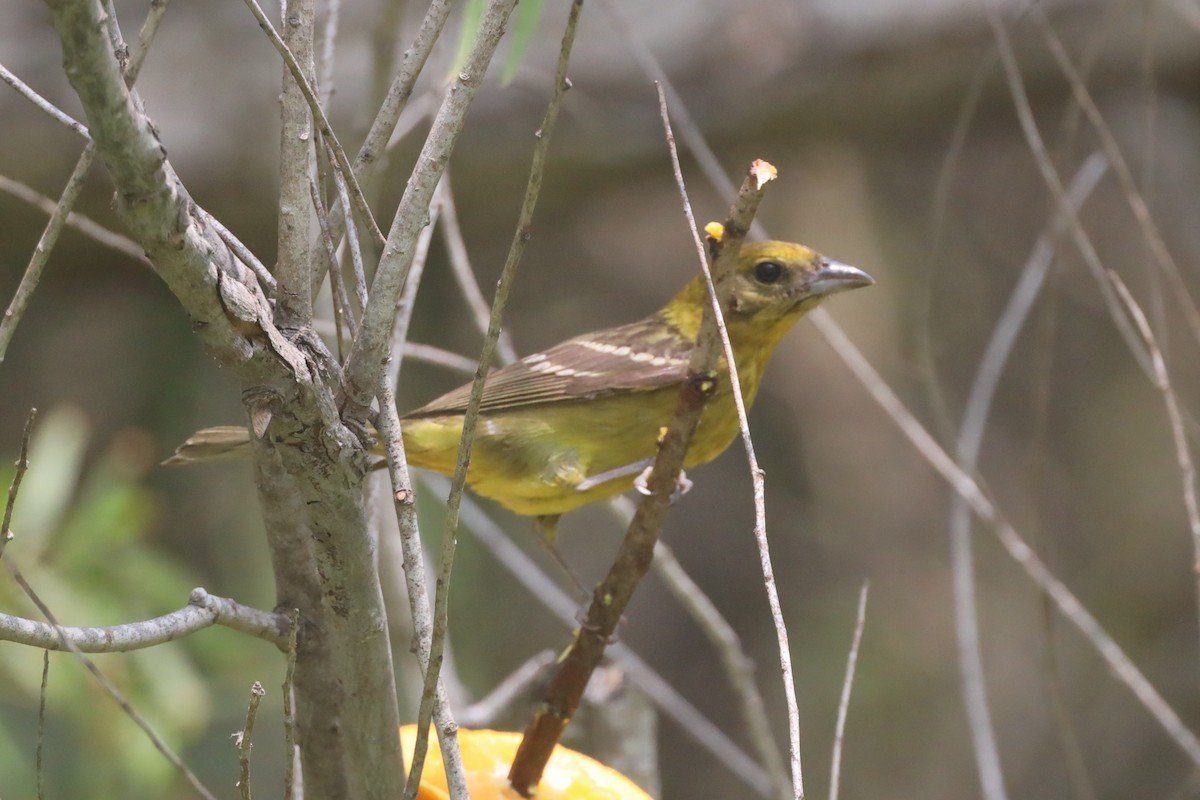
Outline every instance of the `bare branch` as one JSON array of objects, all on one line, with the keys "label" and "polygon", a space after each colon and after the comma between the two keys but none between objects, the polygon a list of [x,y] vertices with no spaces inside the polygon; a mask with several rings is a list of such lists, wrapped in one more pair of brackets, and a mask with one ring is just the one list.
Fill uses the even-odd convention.
[{"label": "bare branch", "polygon": [[[598,664],[636,588],[653,558],[653,550],[673,495],[686,453],[707,399],[715,392],[720,340],[711,304],[705,306],[697,341],[690,358],[687,377],[680,390],[679,399],[664,434],[646,484],[648,493],[641,501],[608,574],[596,588],[586,614],[528,726],[510,770],[508,779],[516,792],[529,798],[540,780],[548,759],[576,708],[592,672]],[[725,238],[714,245],[715,254],[710,289],[723,298],[734,271],[742,243],[768,182],[761,180],[760,162],[755,162],[746,178],[726,222]]]},{"label": "bare branch", "polygon": [[[617,642],[607,648],[605,655],[641,687],[662,713],[756,793],[764,797],[773,797],[773,788],[760,766],[737,745],[725,732],[706,717],[627,645]],[[577,601],[561,589],[521,548],[514,544],[475,502],[465,496],[462,509],[462,519],[465,527],[568,631],[574,631],[579,625]],[[424,472],[420,480],[437,494],[446,494],[450,481],[441,476]]]},{"label": "bare branch", "polygon": [[[90,218],[77,212],[72,211],[67,215],[66,224],[103,245],[119,252],[147,266],[150,264],[139,245],[130,238],[104,227]],[[55,201],[23,183],[4,176],[0,175],[0,190],[8,193],[48,214],[54,214],[57,206]]]},{"label": "bare branch", "polygon": [[2,555],[6,546],[13,537],[11,523],[20,486],[29,466],[28,455],[33,426],[37,417],[37,408],[31,408],[23,430],[18,458],[16,462],[14,475],[9,488],[2,522],[0,522],[0,555]]},{"label": "bare branch", "polygon": [[63,125],[85,139],[90,139],[87,127],[58,108],[40,95],[0,63],[0,78],[37,107]]},{"label": "bare branch", "polygon": [[[1183,499],[1193,543],[1193,565],[1200,565],[1200,503],[1197,498],[1196,483],[1196,469],[1188,443],[1178,397],[1172,385],[1163,354],[1145,314],[1119,276],[1110,270],[1109,275],[1119,296],[1130,314],[1151,355],[1156,377],[1155,387],[1162,393],[1171,429],[1182,486]],[[1200,577],[1198,577],[1197,594],[1200,600]]]},{"label": "bare branch", "polygon": [[250,760],[251,756],[253,731],[260,702],[266,691],[260,682],[255,681],[251,688],[250,700],[248,706],[244,728],[239,732],[235,736],[239,757],[239,779],[237,783],[242,800],[251,800],[250,777]]},{"label": "bare branch", "polygon": [[[710,304],[706,311],[712,314],[717,342],[722,349],[728,368],[731,392],[752,481],[755,512],[754,534],[766,593],[777,640],[789,725],[789,749],[793,794],[799,800],[804,796],[799,733],[799,716],[787,630],[777,590],[766,531],[765,506],[765,477],[758,464],[749,429],[745,403],[736,366],[736,360],[722,313],[722,300],[724,296],[702,256],[701,262],[708,287]],[[702,251],[696,223],[692,216],[668,114],[666,97],[662,85],[657,84],[660,111],[666,133],[676,180],[696,245]],[[755,162],[752,172],[761,188],[775,177],[774,167],[764,162]],[[704,346],[702,327],[696,348]],[[753,221],[753,211],[750,211],[749,223]],[[737,247],[731,258],[736,258]]]},{"label": "bare branch", "polygon": [[214,625],[221,625],[272,643],[281,648],[286,643],[287,621],[283,615],[251,608],[229,599],[212,595],[202,588],[192,590],[188,605],[174,612],[144,621],[104,627],[69,627],[45,623],[0,613],[0,639],[49,650],[75,649],[83,653],[109,653],[134,651],[176,640]]},{"label": "bare branch", "polygon": [[[315,83],[313,46],[315,25],[315,0],[291,0],[284,6],[285,18],[281,20],[282,37],[275,47],[285,54],[280,102],[279,182],[276,271],[279,284],[276,296],[276,319],[283,328],[298,328],[308,325],[312,319],[310,244],[310,222],[313,207],[310,199],[311,167],[313,134],[311,120],[318,112],[310,109],[300,83]],[[259,19],[260,26],[264,25],[264,17]]]},{"label": "bare branch", "polygon": [[830,800],[837,800],[839,791],[843,743],[850,697],[854,681],[856,664],[865,623],[865,613],[869,586],[869,582],[864,582],[860,593],[852,642],[848,657],[842,692],[839,700],[831,767]]},{"label": "bare branch", "polygon": [[70,211],[79,197],[96,151],[94,144],[89,143],[77,163],[27,265],[13,298],[0,321],[0,363],[2,363],[16,329],[29,305]]},{"label": "bare branch", "polygon": [[[949,518],[954,597],[955,625],[964,704],[985,796],[998,799],[1005,794],[1002,770],[987,700],[975,598],[970,512],[966,500],[959,494],[951,498]],[[957,461],[965,471],[975,471],[993,398],[1008,357],[1040,292],[1054,257],[1056,244],[1063,236],[1068,221],[1060,212],[1037,241],[1006,307],[998,321],[975,373],[956,443]],[[1079,209],[1108,169],[1104,156],[1093,154],[1079,170],[1067,192],[1072,209]]]},{"label": "bare branch", "polygon": [[410,176],[396,213],[371,287],[370,302],[363,318],[362,332],[355,343],[345,368],[345,389],[350,415],[363,415],[376,393],[386,351],[391,339],[396,304],[402,293],[421,228],[425,226],[433,192],[444,170],[462,129],[466,112],[477,93],[516,0],[490,0],[484,14],[480,30],[467,63],[447,91],[429,134]]},{"label": "bare branch", "polygon": [[[490,317],[490,310],[477,281],[460,227],[448,170],[434,193],[441,207],[443,224],[441,229],[453,276],[466,303],[471,312],[473,321],[481,334],[486,334]],[[497,350],[502,364],[516,362],[517,355],[508,331],[502,330],[497,342]]]}]

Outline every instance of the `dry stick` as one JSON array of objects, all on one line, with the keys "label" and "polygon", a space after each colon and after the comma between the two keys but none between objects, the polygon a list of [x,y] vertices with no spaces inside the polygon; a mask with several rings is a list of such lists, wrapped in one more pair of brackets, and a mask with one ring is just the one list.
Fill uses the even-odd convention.
[{"label": "dry stick", "polygon": [[1061,41],[1046,19],[1043,8],[1035,4],[1032,9],[1032,15],[1060,69],[1068,81],[1077,104],[1089,121],[1109,162],[1155,262],[1165,275],[1174,291],[1172,293],[1182,310],[1195,338],[1200,342],[1200,313],[1183,278],[1179,267],[1166,244],[1144,197],[1138,188],[1136,179],[1077,68],[1073,64]]},{"label": "dry stick", "polygon": [[[365,309],[368,301],[363,254],[352,214],[344,219],[347,232],[354,278],[355,294],[359,307],[359,314]],[[347,184],[340,174],[335,172],[334,180],[341,206],[345,208],[350,206]]]},{"label": "dry stick", "polygon": [[85,139],[90,138],[87,127],[70,116],[45,99],[0,63],[0,80],[2,80],[44,112]]},{"label": "dry stick", "polygon": [[1059,581],[1014,528],[1003,518],[972,476],[962,469],[936,441],[881,378],[843,332],[826,318],[818,316],[816,320],[827,340],[875,400],[895,422],[910,442],[956,493],[964,497],[974,513],[990,527],[1009,555],[1038,587],[1049,596],[1060,613],[1077,628],[1105,661],[1119,681],[1126,686],[1150,713],[1171,739],[1196,767],[1200,767],[1200,742],[1120,647],[1063,583]]},{"label": "dry stick", "polygon": [[[764,797],[771,796],[772,786],[759,765],[734,742],[628,646],[620,642],[608,646],[605,655],[624,670],[666,717],[676,722],[677,726],[755,792]],[[578,624],[578,602],[566,593],[469,497],[464,497],[461,517],[466,527],[519,582],[569,630],[574,631]],[[449,485],[448,478],[424,472],[420,480],[436,493],[445,493]]]},{"label": "dry stick", "polygon": [[[404,52],[400,69],[394,77],[378,112],[353,162],[354,175],[364,184],[382,163],[378,158],[386,151],[389,140],[396,131],[402,113],[407,105],[415,84],[444,26],[450,10],[450,0],[434,0],[427,11],[413,44]],[[334,239],[339,241],[344,231],[346,206],[339,203],[330,208],[330,228]],[[319,291],[323,278],[319,269],[313,269],[313,295]],[[388,9],[396,5],[390,1],[384,3]],[[374,43],[377,48],[383,44],[377,38]]]},{"label": "dry stick", "polygon": [[[665,431],[647,482],[648,495],[641,501],[610,570],[594,592],[584,620],[560,661],[560,666],[528,726],[509,773],[510,784],[522,796],[531,797],[554,748],[575,711],[589,679],[598,664],[640,580],[649,567],[691,438],[698,424],[701,412],[716,388],[720,340],[712,304],[705,306],[696,345],[689,360],[688,376],[681,387],[678,402]],[[713,244],[715,256],[712,272],[718,297],[724,297],[744,238],[766,187],[758,169],[761,162],[754,162],[725,224],[725,238]]]},{"label": "dry stick", "polygon": [[[101,225],[85,215],[72,211],[67,216],[66,224],[100,244],[115,250],[145,265],[150,265],[142,248],[130,238],[107,228]],[[0,189],[47,214],[53,214],[56,207],[55,201],[25,184],[0,174]]]},{"label": "dry stick", "polygon": [[239,756],[239,779],[237,784],[242,800],[251,800],[250,777],[250,759],[251,755],[253,730],[257,715],[258,708],[265,691],[261,683],[255,680],[251,688],[251,694],[243,730],[235,735]]},{"label": "dry stick", "polygon": [[487,696],[465,708],[460,710],[459,719],[462,725],[468,728],[487,728],[495,726],[500,717],[519,703],[523,704],[541,674],[554,663],[557,657],[553,650],[545,649],[533,655],[496,685]]},{"label": "dry stick", "polygon": [[282,687],[283,718],[285,751],[284,766],[284,800],[292,800],[295,795],[295,762],[298,756],[296,745],[296,726],[294,702],[294,675],[297,658],[297,638],[300,619],[299,609],[291,609],[288,613],[289,623],[286,650],[287,655],[284,681]]},{"label": "dry stick", "polygon": [[[476,326],[482,335],[487,332],[490,310],[481,290],[472,267],[458,218],[457,211],[450,186],[448,170],[434,195],[440,200],[443,221],[442,232],[449,259],[452,274],[471,313]],[[518,357],[508,331],[502,331],[497,344],[497,350],[502,364],[514,363]]]},{"label": "dry stick", "polygon": [[307,104],[318,129],[335,156],[335,167],[342,173],[349,187],[354,209],[364,221],[369,223],[368,230],[381,245],[384,239],[365,200],[360,186],[350,166],[348,159],[329,122],[313,90],[295,56],[280,37],[256,0],[244,0],[262,29],[280,54]]},{"label": "dry stick", "polygon": [[6,353],[16,329],[27,309],[70,211],[79,197],[96,152],[95,143],[89,142],[81,155],[45,228],[35,248],[13,298],[0,321],[0,363],[3,363]]},{"label": "dry stick", "polygon": [[[749,429],[745,405],[732,347],[721,311],[721,301],[707,269],[704,275],[709,289],[711,306],[729,371],[730,387],[738,418],[740,431],[752,480],[755,513],[754,534],[760,559],[760,565],[777,639],[789,726],[789,750],[793,795],[799,800],[804,797],[799,735],[799,717],[788,635],[777,590],[766,531],[765,508],[765,476],[758,464]],[[674,139],[670,126],[665,95],[661,84],[657,84],[661,114],[666,132],[676,180],[683,198],[684,208],[698,246],[699,237],[690,209]],[[775,177],[774,167],[767,165],[770,171],[759,174],[760,187]]]},{"label": "dry stick", "polygon": [[[742,718],[754,749],[762,765],[761,769],[770,777],[771,788],[776,796],[791,798],[792,792],[789,774],[771,729],[763,698],[756,682],[756,665],[746,652],[733,626],[687,573],[670,548],[660,541],[656,544],[652,568],[710,641],[718,653],[727,679],[737,698]],[[628,497],[618,495],[607,504],[627,527],[636,507]]]},{"label": "dry stick", "polygon": [[[434,626],[430,643],[430,660],[418,716],[418,724],[414,746],[414,760],[427,746],[427,727],[432,711],[432,697],[441,665],[448,621],[448,593],[455,549],[460,505],[486,380],[495,352],[508,296],[527,243],[531,237],[531,226],[542,184],[549,147],[566,91],[571,87],[566,73],[584,0],[574,0],[563,32],[551,96],[534,145],[527,185],[512,242],[498,281],[478,366],[464,414],[462,432],[446,508],[439,573],[434,598]],[[417,780],[410,774],[406,797],[416,797]]]},{"label": "dry stick", "polygon": [[404,359],[414,359],[439,366],[468,375],[474,372],[477,362],[473,359],[448,350],[424,343],[412,342],[405,342],[402,351]]},{"label": "dry stick", "polygon": [[[430,673],[434,625],[427,586],[418,523],[400,428],[400,422],[390,381],[386,375],[380,380],[378,428],[387,458],[387,464],[393,491],[393,500],[400,534],[406,587],[413,624],[413,640],[411,647],[417,656],[419,666],[427,677]],[[465,800],[468,796],[464,769],[457,739],[457,727],[453,718],[444,681],[439,676],[429,693],[432,697],[431,717],[436,724],[448,786],[453,800]],[[415,797],[424,765],[426,750],[414,752],[404,798]],[[423,727],[427,730],[428,718]],[[423,692],[422,703],[427,695]]]},{"label": "dry stick", "polygon": [[402,293],[420,231],[424,226],[433,192],[443,172],[463,127],[466,112],[477,93],[516,0],[490,0],[484,14],[480,29],[467,63],[447,91],[420,154],[407,182],[372,283],[371,298],[363,318],[362,332],[355,343],[345,369],[346,412],[351,416],[364,415],[377,391],[379,376],[383,373],[386,353],[392,334],[395,305]]},{"label": "dry stick", "polygon": [[[60,112],[14,77],[12,85],[46,112],[89,140],[84,149],[44,230],[10,304],[0,322],[0,364],[4,361],[7,350],[17,326],[26,310],[63,227],[82,190],[88,172],[96,154],[96,148],[86,128]],[[125,81],[129,87],[134,83],[168,4],[164,1],[152,4],[140,31],[137,44],[133,49],[124,68]]]},{"label": "dry stick", "polygon": [[255,255],[222,223],[208,211],[197,205],[195,209],[217,233],[223,242],[241,262],[254,272],[256,276],[268,293],[274,293],[277,287],[276,279]]},{"label": "dry stick", "polygon": [[393,79],[383,102],[355,158],[353,167],[357,176],[362,180],[371,174],[373,165],[384,150],[411,95],[417,79],[424,67],[449,15],[451,4],[450,0],[434,0],[430,4],[413,43],[401,57],[401,65]]},{"label": "dry stick", "polygon": [[27,581],[8,553],[0,555],[15,581],[59,635],[59,642],[76,656],[103,690],[115,701],[122,710],[147,736],[158,751],[184,778],[200,796],[208,800],[216,800],[216,798],[159,735],[145,718],[133,708],[121,692],[74,643],[41,598]]},{"label": "dry stick", "polygon": [[20,485],[28,469],[28,455],[33,426],[37,417],[37,408],[31,408],[23,430],[18,458],[15,464],[15,472],[8,491],[6,504],[2,522],[0,526],[0,555],[2,555],[7,544],[13,537],[11,522]]},{"label": "dry stick", "polygon": [[320,59],[317,71],[317,84],[319,91],[319,99],[321,107],[328,109],[334,92],[333,79],[335,44],[340,22],[341,0],[326,0],[326,17],[322,32]]},{"label": "dry stick", "polygon": [[[1000,798],[1006,795],[998,748],[988,706],[975,595],[969,508],[963,498],[955,494],[951,498],[949,517],[956,636],[958,644],[963,700],[985,798]],[[1054,257],[1055,244],[1063,234],[1067,223],[1064,215],[1059,213],[1037,242],[986,347],[974,377],[956,443],[957,460],[964,470],[975,471],[993,398],[1008,357],[1039,295]],[[1104,156],[1093,154],[1078,171],[1068,191],[1068,199],[1074,209],[1079,209],[1108,169]]]},{"label": "dry stick", "polygon": [[[1156,377],[1155,386],[1162,393],[1172,433],[1181,480],[1184,503],[1193,539],[1194,564],[1200,565],[1200,504],[1197,499],[1196,486],[1196,468],[1192,458],[1185,430],[1178,397],[1172,385],[1163,355],[1152,329],[1144,313],[1124,283],[1116,273],[1110,270],[1109,275],[1121,299],[1135,323],[1151,355]],[[1196,590],[1200,601],[1200,584]]]},{"label": "dry stick", "polygon": [[274,321],[282,328],[299,329],[310,325],[313,315],[310,269],[310,219],[312,207],[310,188],[312,181],[310,162],[313,135],[309,109],[304,91],[298,84],[313,81],[313,45],[315,26],[315,0],[291,0],[281,8],[283,37],[277,46],[285,49],[295,61],[295,68],[290,60],[283,68],[280,102],[279,173],[276,273],[278,284]]},{"label": "dry stick", "polygon": [[[398,359],[396,369],[381,376],[378,398],[379,412],[377,424],[386,458],[402,552],[406,591],[413,625],[413,640],[411,645],[423,674],[428,674],[431,652],[433,617],[429,601],[421,539],[394,393],[403,359]],[[452,798],[459,800],[468,797],[465,772],[457,739],[457,730],[444,681],[439,677],[433,689],[433,719],[437,728],[447,782]],[[439,211],[430,212],[431,222],[421,233],[404,293],[398,303],[391,352],[401,351],[405,342],[417,293]],[[409,779],[423,771],[425,752],[415,755],[409,768]],[[471,361],[471,370],[477,365]]]},{"label": "dry stick", "polygon": [[201,587],[191,591],[188,605],[174,612],[147,620],[104,627],[72,627],[46,623],[0,613],[0,641],[8,641],[49,650],[69,649],[83,653],[112,653],[139,650],[176,640],[214,625],[220,625],[283,647],[286,631],[286,619],[282,615],[245,606],[229,599],[211,595]]},{"label": "dry stick", "polygon": [[842,754],[849,703],[854,680],[858,655],[865,623],[865,614],[869,585],[869,581],[864,581],[860,594],[857,610],[855,627],[848,659],[841,695],[839,701],[831,763],[830,800],[837,800],[839,791]]},{"label": "dry stick", "polygon": [[[1179,747],[1200,767],[1200,743],[1100,624],[1038,558],[1014,529],[1002,521],[997,510],[984,495],[972,477],[959,468],[900,399],[827,311],[817,307],[808,317],[828,344],[924,459],[946,480],[952,490],[964,496],[976,514],[988,523],[1008,553],[1024,570],[1029,578],[1051,598],[1059,612],[1079,630],[1111,667],[1117,679],[1131,691]],[[683,128],[680,134],[695,153],[708,181],[719,191],[729,193],[733,185],[723,171],[709,168],[712,151],[699,132]],[[1077,221],[1072,221],[1072,228],[1087,260],[1097,256],[1087,237],[1080,237]],[[1133,352],[1145,355],[1138,363],[1148,369],[1148,354],[1144,354],[1137,339],[1126,337],[1126,342],[1137,345]],[[1027,100],[1020,105],[1028,109]],[[1016,91],[1023,95],[1018,83]],[[1200,13],[1191,17],[1200,20]]]},{"label": "dry stick", "polygon": [[418,349],[438,351],[442,358],[457,358],[465,367],[462,372],[473,373],[477,365],[476,360],[425,345],[416,345],[408,342],[407,338],[429,250],[436,227],[443,218],[444,205],[438,204],[430,208],[430,224],[421,232],[405,289],[397,305],[392,342],[390,352],[401,356],[395,357],[396,367],[387,375],[390,389],[394,392],[399,380],[399,376],[405,359]]},{"label": "dry stick", "polygon": [[310,198],[315,211],[327,261],[330,280],[334,330],[339,364],[344,359],[345,351],[343,336],[343,322],[349,327],[351,338],[356,335],[356,324],[347,305],[346,292],[336,248],[329,230],[328,217],[316,183],[310,176]]},{"label": "dry stick", "polygon": [[43,663],[39,694],[38,727],[37,725],[35,756],[36,788],[36,794],[37,800],[43,800],[44,796],[43,779],[44,781],[43,752],[45,725],[46,700],[48,688],[49,662],[49,651],[43,650]]}]

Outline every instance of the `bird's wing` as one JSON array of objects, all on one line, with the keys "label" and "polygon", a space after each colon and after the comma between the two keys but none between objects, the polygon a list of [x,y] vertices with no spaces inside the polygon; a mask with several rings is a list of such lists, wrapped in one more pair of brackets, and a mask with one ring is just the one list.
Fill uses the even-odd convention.
[{"label": "bird's wing", "polygon": [[[638,322],[574,338],[488,373],[480,412],[487,413],[565,401],[584,400],[618,392],[650,390],[682,382],[686,377],[688,361],[693,345],[658,314]],[[406,415],[408,419],[465,413],[471,388],[469,383]]]}]

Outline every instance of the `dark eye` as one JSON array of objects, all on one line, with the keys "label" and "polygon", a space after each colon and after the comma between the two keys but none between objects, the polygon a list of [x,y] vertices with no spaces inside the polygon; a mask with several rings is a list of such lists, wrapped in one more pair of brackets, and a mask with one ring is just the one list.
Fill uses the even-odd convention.
[{"label": "dark eye", "polygon": [[785,274],[785,267],[777,261],[768,260],[759,262],[755,265],[754,272],[755,277],[758,282],[766,284],[771,284],[779,281]]}]

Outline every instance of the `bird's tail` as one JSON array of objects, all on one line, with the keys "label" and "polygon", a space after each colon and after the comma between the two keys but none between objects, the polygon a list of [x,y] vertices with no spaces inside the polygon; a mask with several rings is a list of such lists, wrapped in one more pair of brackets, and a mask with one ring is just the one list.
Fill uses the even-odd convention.
[{"label": "bird's tail", "polygon": [[243,426],[217,426],[198,431],[177,447],[175,453],[162,463],[166,466],[182,465],[195,463],[244,459],[249,456],[250,448],[249,429]]}]

